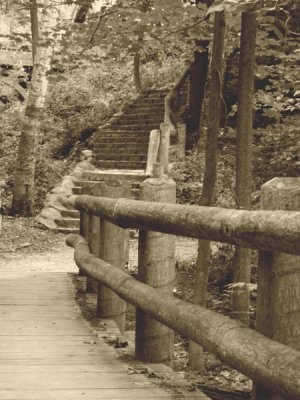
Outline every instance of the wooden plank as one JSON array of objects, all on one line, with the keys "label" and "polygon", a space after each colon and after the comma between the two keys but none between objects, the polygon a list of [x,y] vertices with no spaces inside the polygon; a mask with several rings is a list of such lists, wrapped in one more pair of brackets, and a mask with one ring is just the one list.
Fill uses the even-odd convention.
[{"label": "wooden plank", "polygon": [[[157,387],[153,381],[142,375],[130,374],[126,365],[117,359],[115,351],[100,338],[96,337],[91,327],[82,319],[75,301],[75,294],[69,275],[58,273],[5,273],[0,274],[0,400],[94,400],[108,399],[112,400],[131,399],[182,399],[181,394],[178,398],[174,394]],[[201,395],[195,398],[207,399]],[[187,398],[193,399],[194,395]]]},{"label": "wooden plank", "polygon": [[[26,390],[15,390],[14,392],[8,391],[0,390],[0,396],[1,400],[68,400],[104,400],[142,399],[146,400],[149,399],[176,399],[174,396],[170,397],[170,394],[166,392],[164,393],[160,390],[155,388],[151,388],[151,394],[148,389],[138,388],[130,390],[126,389],[89,389],[85,388],[84,390],[75,390],[71,389],[59,390],[42,390],[38,391]],[[182,397],[177,397],[177,398],[182,399]],[[188,397],[191,399],[194,397]]]}]

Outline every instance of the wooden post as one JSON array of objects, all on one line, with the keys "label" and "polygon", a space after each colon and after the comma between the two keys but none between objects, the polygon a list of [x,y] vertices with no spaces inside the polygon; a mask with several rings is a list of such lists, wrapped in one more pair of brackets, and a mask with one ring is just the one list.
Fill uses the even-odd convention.
[{"label": "wooden post", "polygon": [[[88,244],[89,242],[89,227],[90,217],[88,213],[84,211],[80,211],[80,235],[84,237],[87,242]],[[90,282],[90,278],[87,277],[87,284],[86,291],[89,292],[90,292],[91,288]],[[80,270],[79,269],[79,274],[80,276],[84,275],[82,271]]]},{"label": "wooden post", "polygon": [[[89,245],[91,252],[97,257],[99,257],[99,250],[97,250],[96,240],[99,233],[99,228],[97,233],[96,230],[96,219],[100,218],[92,216],[84,211],[80,211],[80,233],[86,240]],[[87,276],[86,287],[86,292],[93,293],[97,291],[97,285],[91,277]],[[93,194],[88,190],[83,188],[83,194]],[[81,271],[79,271],[79,275],[83,275]]]},{"label": "wooden post", "polygon": [[[300,256],[291,255],[283,253],[260,251],[259,256],[256,329],[265,336],[296,349],[300,351]],[[261,195],[261,209],[266,210],[277,210],[300,211],[300,178],[275,178],[262,186]],[[260,385],[255,385],[255,400],[283,400],[277,393],[273,393]]]},{"label": "wooden post", "polygon": [[[89,226],[89,244],[90,250],[93,255],[98,258],[100,258],[100,225],[101,221],[100,217],[95,216],[91,215],[90,217]],[[88,282],[91,287],[92,292],[97,292],[98,290],[98,283],[92,279],[88,278]]]},{"label": "wooden post", "polygon": [[[148,231],[141,230],[139,234],[138,267],[138,279],[143,282],[156,288],[160,288],[161,293],[171,293],[174,286],[175,272],[175,237],[171,235]],[[136,357],[141,360],[149,362],[163,362],[167,364],[172,364],[174,335],[173,331],[168,328],[138,309],[136,311],[136,335],[135,346]],[[176,203],[176,186],[173,180],[162,176],[162,169],[156,164],[154,170],[156,174],[154,178],[150,178],[144,181],[141,185],[141,200]]]},{"label": "wooden post", "polygon": [[179,161],[183,161],[185,158],[186,139],[186,124],[182,123],[178,123],[177,126],[178,141],[177,145],[178,149],[177,153],[178,159]]},{"label": "wooden post", "polygon": [[[100,233],[99,254],[101,259],[125,271],[125,266],[128,261],[129,255],[129,230],[121,228],[101,218],[100,227]],[[109,318],[114,320],[122,333],[125,331],[125,315],[126,303],[117,295],[113,291],[102,284],[98,284],[97,316],[104,318]],[[99,186],[99,191],[98,195],[115,198],[130,198],[131,194],[131,186],[125,182],[116,180],[118,181],[107,181]]]}]

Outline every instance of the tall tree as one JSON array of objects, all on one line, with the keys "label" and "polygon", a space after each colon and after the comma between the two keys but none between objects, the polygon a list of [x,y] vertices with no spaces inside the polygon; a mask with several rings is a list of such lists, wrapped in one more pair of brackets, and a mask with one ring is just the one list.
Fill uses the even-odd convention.
[{"label": "tall tree", "polygon": [[[211,68],[210,74],[211,76],[208,114],[208,123],[205,152],[205,169],[202,193],[200,203],[203,206],[212,206],[215,198],[215,187],[217,175],[217,139],[220,127],[221,106],[222,92],[222,75],[223,55],[225,31],[225,16],[223,11],[219,12],[215,12],[214,33]],[[196,271],[196,280],[194,288],[194,303],[206,306],[206,297],[208,277],[208,272],[210,261],[210,241],[199,240],[198,245],[198,251]],[[202,354],[203,352],[202,347],[191,341],[189,345],[189,357],[190,367],[199,371],[204,370],[204,362]]]},{"label": "tall tree", "polygon": [[32,56],[33,62],[34,62],[37,50],[37,48],[39,37],[39,30],[38,17],[38,13],[37,0],[30,0],[30,7],[31,27],[32,49]]},{"label": "tall tree", "polygon": [[[256,34],[256,12],[243,12],[242,17],[240,47],[240,54],[238,88],[237,134],[236,163],[236,194],[240,206],[245,209],[251,209],[252,199],[252,131],[253,109],[254,77],[255,54]],[[250,301],[248,287],[247,283],[250,283],[251,267],[251,250],[245,248],[237,247],[234,262],[234,282],[238,285],[233,287],[233,306],[236,317],[247,325],[249,324],[249,311]]]},{"label": "tall tree", "polygon": [[45,0],[42,7],[39,6],[40,21],[39,28],[39,35],[36,50],[31,82],[19,144],[15,170],[13,199],[10,213],[14,215],[20,215],[29,216],[33,215],[34,197],[34,184],[35,164],[37,141],[40,130],[40,119],[44,108],[48,85],[47,72],[49,71],[57,33],[55,29],[58,24],[62,9],[62,1]]}]

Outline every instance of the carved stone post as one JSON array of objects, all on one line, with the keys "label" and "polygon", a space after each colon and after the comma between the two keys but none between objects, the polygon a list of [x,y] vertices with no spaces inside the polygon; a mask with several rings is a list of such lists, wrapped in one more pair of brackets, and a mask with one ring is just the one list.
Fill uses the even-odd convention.
[{"label": "carved stone post", "polygon": [[160,131],[158,130],[152,130],[150,133],[149,141],[147,158],[146,175],[151,176],[153,175],[153,165],[157,160],[158,152],[160,141]]},{"label": "carved stone post", "polygon": [[161,123],[160,126],[161,135],[160,138],[160,143],[158,151],[158,159],[159,163],[161,163],[163,167],[164,174],[168,175],[169,154],[170,142],[170,127],[168,123]]}]

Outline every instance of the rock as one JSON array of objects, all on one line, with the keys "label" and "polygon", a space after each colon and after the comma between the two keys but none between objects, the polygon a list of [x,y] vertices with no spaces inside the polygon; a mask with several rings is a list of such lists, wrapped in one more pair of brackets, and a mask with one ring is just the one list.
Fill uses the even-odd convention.
[{"label": "rock", "polygon": [[95,166],[93,164],[93,152],[90,150],[84,150],[82,153],[82,159],[76,166],[73,171],[62,179],[61,183],[51,190],[46,196],[45,202],[45,206],[41,213],[36,217],[36,220],[43,225],[50,229],[54,229],[57,228],[57,224],[55,222],[56,219],[62,219],[60,209],[70,209],[65,200],[72,194],[72,190],[75,186],[79,186],[82,178],[82,173],[85,171],[95,170]]}]

